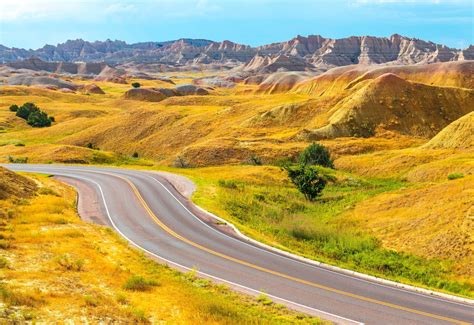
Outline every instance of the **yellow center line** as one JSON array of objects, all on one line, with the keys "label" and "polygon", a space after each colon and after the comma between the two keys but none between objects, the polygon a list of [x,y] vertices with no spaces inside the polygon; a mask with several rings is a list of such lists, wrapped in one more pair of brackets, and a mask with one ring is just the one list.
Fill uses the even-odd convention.
[{"label": "yellow center line", "polygon": [[192,241],[180,235],[163,223],[155,214],[148,205],[134,184],[129,179],[119,175],[105,172],[96,172],[119,178],[128,183],[144,208],[150,216],[161,228],[174,237],[190,245],[214,255],[254,269],[300,283],[349,297],[376,304],[425,316],[449,322],[456,324],[469,325],[470,323],[443,316],[430,313],[390,303],[367,297],[362,296],[322,285],[275,271],[244,261],[210,249]]}]

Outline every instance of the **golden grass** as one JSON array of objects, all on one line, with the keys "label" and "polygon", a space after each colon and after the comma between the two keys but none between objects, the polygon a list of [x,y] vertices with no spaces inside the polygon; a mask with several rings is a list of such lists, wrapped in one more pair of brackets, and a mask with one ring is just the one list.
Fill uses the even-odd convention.
[{"label": "golden grass", "polygon": [[470,175],[454,180],[447,180],[434,184],[429,184],[379,195],[356,206],[354,210],[348,214],[349,220],[356,220],[358,227],[369,229],[372,234],[382,240],[384,246],[389,248],[413,253],[420,256],[443,259],[454,261],[457,275],[474,283],[474,234],[472,230],[474,225],[474,175]]},{"label": "golden grass", "polygon": [[48,323],[57,321],[88,322],[99,322],[152,323],[167,322],[183,324],[196,323],[320,323],[315,319],[299,314],[272,303],[268,304],[253,298],[235,293],[222,286],[212,285],[209,281],[197,278],[192,274],[182,274],[154,262],[131,247],[108,228],[82,222],[77,216],[74,206],[76,196],[75,191],[59,182],[44,176],[34,176],[35,180],[41,187],[36,196],[28,200],[19,201],[14,197],[0,202],[0,208],[10,211],[9,215],[1,218],[2,249],[0,249],[2,265],[0,288],[1,309],[0,318],[6,321],[22,321],[29,320]]}]

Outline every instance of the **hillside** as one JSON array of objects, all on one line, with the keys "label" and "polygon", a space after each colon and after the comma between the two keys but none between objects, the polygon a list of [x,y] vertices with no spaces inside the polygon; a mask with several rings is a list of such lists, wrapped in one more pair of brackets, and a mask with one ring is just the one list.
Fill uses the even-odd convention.
[{"label": "hillside", "polygon": [[[68,77],[56,79],[72,85],[76,93],[62,93],[50,85],[46,90],[44,85],[1,87],[2,109],[0,113],[0,125],[4,130],[0,135],[0,154],[4,156],[29,157],[30,161],[83,162],[127,160],[135,152],[141,156],[170,166],[179,155],[191,166],[217,165],[228,163],[239,164],[247,161],[254,154],[268,163],[286,157],[292,157],[310,141],[321,139],[332,150],[335,157],[386,149],[405,148],[428,141],[450,123],[470,112],[474,106],[474,90],[469,89],[474,62],[454,62],[419,66],[365,68],[353,66],[333,69],[315,78],[305,72],[279,72],[261,76],[261,80],[249,81],[238,77],[233,73],[215,75],[208,73],[168,74],[155,79],[139,79],[128,77],[121,83]],[[47,129],[31,129],[21,119],[8,112],[8,105],[34,101],[59,121]],[[138,80],[143,87],[132,89],[129,84]],[[431,71],[440,71],[440,77],[433,75]],[[85,148],[89,144],[101,151]],[[462,83],[463,87],[453,86],[455,82]],[[88,95],[91,88],[96,93]],[[19,143],[27,146],[14,146]],[[228,87],[229,79],[233,85]]]},{"label": "hillside", "polygon": [[474,112],[465,115],[450,124],[429,141],[428,143],[423,146],[424,148],[435,149],[474,149]]}]

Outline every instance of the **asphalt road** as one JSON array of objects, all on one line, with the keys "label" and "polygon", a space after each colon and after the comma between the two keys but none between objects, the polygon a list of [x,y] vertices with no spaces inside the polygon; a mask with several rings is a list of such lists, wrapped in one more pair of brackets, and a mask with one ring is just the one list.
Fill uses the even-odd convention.
[{"label": "asphalt road", "polygon": [[182,196],[158,173],[110,168],[48,165],[4,165],[11,170],[52,174],[76,180],[95,194],[85,196],[83,204],[97,204],[103,215],[102,223],[107,223],[133,244],[158,259],[180,269],[197,268],[200,274],[219,282],[224,282],[241,291],[252,293],[259,291],[265,292],[270,298],[315,315],[341,323],[392,324],[474,324],[474,305],[452,301],[369,281],[310,264],[275,253],[219,230],[210,222],[205,222],[196,216],[198,212],[195,206]]}]

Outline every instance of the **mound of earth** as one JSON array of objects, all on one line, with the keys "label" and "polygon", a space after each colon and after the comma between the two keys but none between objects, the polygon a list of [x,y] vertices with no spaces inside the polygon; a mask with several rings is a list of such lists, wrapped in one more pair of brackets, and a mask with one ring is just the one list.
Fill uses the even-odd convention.
[{"label": "mound of earth", "polygon": [[311,131],[305,130],[299,133],[298,138],[312,140],[351,136],[362,137],[373,136],[378,128],[385,130],[395,131],[402,134],[430,138],[451,122],[472,111],[474,104],[474,90],[458,88],[430,86],[405,80],[392,73],[387,73],[365,83],[365,85],[339,102],[335,107],[330,110],[329,125]]},{"label": "mound of earth", "polygon": [[87,84],[80,88],[81,92],[88,94],[105,94],[105,92],[98,86],[94,84]]},{"label": "mound of earth", "polygon": [[158,102],[172,96],[176,96],[176,92],[172,89],[160,88],[132,88],[124,93],[123,97],[126,99],[141,100],[143,101]]},{"label": "mound of earth", "polygon": [[279,71],[310,71],[315,70],[315,66],[307,62],[302,58],[294,56],[288,55],[262,56],[257,54],[254,58],[244,65],[241,70],[256,73],[271,73]]},{"label": "mound of earth", "polygon": [[261,75],[255,75],[247,77],[244,81],[244,84],[254,85],[258,85],[264,81],[268,76],[269,75],[263,74]]},{"label": "mound of earth", "polygon": [[230,80],[225,77],[217,76],[213,76],[215,77],[207,77],[195,79],[193,81],[194,84],[199,85],[214,87],[229,88],[233,88],[237,85],[234,81]]},{"label": "mound of earth", "polygon": [[45,76],[35,76],[27,74],[22,74],[18,75],[15,75],[8,78],[6,83],[9,85],[13,85],[36,86],[51,86],[55,87],[59,89],[62,88],[66,88],[72,90],[77,89],[77,85],[57,78],[53,78]]},{"label": "mound of earth", "polygon": [[104,81],[118,83],[123,84],[127,83],[125,79],[126,73],[124,70],[112,68],[113,67],[106,66],[94,80],[99,81]]},{"label": "mound of earth", "polygon": [[407,80],[429,85],[458,87],[474,89],[474,61],[461,61],[457,62],[449,62],[420,65],[392,66],[394,65],[372,66],[354,65],[331,69],[320,75],[295,85],[294,91],[317,96],[328,95],[338,95],[352,89],[356,89],[364,84],[364,81],[373,80],[387,73],[395,74],[400,77]]},{"label": "mound of earth", "polygon": [[176,92],[180,95],[184,96],[193,95],[208,95],[209,93],[208,91],[203,88],[190,84],[182,84],[184,85],[179,85],[175,87]]},{"label": "mound of earth", "polygon": [[309,78],[310,74],[303,72],[278,72],[268,75],[263,81],[259,83],[259,87],[256,92],[261,93],[270,94],[284,92],[291,90],[295,85]]},{"label": "mound of earth", "polygon": [[435,149],[474,149],[474,111],[456,120],[447,126],[427,143],[422,148]]},{"label": "mound of earth", "polygon": [[0,200],[8,199],[8,198],[13,196],[21,198],[29,197],[33,194],[36,189],[36,184],[31,180],[25,177],[15,173],[5,168],[0,167]]}]

